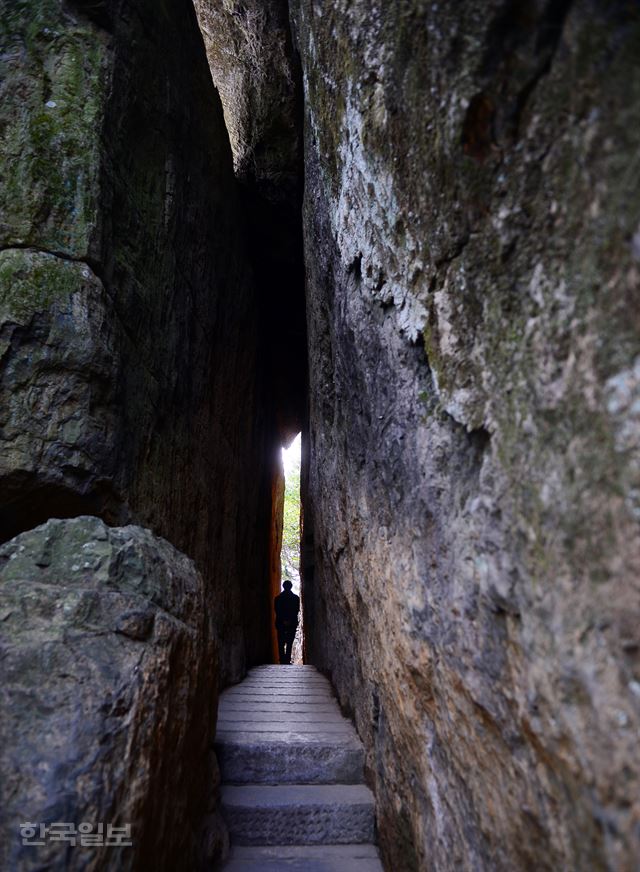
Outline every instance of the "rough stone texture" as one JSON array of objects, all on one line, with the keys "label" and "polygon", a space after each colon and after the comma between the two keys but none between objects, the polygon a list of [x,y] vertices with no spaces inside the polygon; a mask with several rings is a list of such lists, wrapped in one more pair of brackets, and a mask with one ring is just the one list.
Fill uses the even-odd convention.
[{"label": "rough stone texture", "polygon": [[151,0],[41,0],[12,0],[0,6],[0,434],[0,533],[3,541],[52,517],[97,514],[112,523],[138,522],[153,529],[196,560],[215,605],[217,629],[222,639],[220,669],[225,679],[239,679],[248,662],[268,657],[268,552],[275,413],[266,407],[270,391],[260,365],[258,296],[248,268],[241,211],[221,105],[213,87],[192,3],[187,0],[169,0],[159,6]]},{"label": "rough stone texture", "polygon": [[374,802],[372,792],[363,785],[240,785],[222,785],[222,805],[232,840],[239,845],[294,845],[372,843],[374,838]]},{"label": "rough stone texture", "polygon": [[[305,225],[311,377],[309,432],[304,449],[305,619],[308,657],[331,674],[365,741],[387,867],[396,870],[634,870],[640,853],[638,746],[640,715],[640,463],[640,271],[638,9],[627,0],[494,0],[448,4],[411,0],[290,0],[301,69],[288,33],[284,2],[197,0],[214,77],[234,100],[226,102],[242,193],[239,198],[230,150],[190,1],[177,0],[0,0],[0,538],[6,540],[53,515],[94,513],[109,521],[144,523],[196,559],[222,645],[219,670],[225,680],[241,677],[246,662],[267,658],[274,434],[291,435],[305,418],[299,203],[301,189],[297,78],[303,79],[305,111]],[[147,609],[118,624],[123,644],[142,644],[151,624]],[[152,783],[130,802],[155,802]],[[48,740],[36,756],[59,760]]]},{"label": "rough stone texture", "polygon": [[[198,869],[204,860],[203,852],[219,856],[224,832],[214,813],[216,778],[210,746],[215,714],[217,654],[212,623],[205,606],[205,586],[192,561],[165,541],[138,527],[109,528],[98,518],[84,517],[70,520],[52,520],[0,547],[0,658],[2,665],[0,740],[0,808],[2,868],[68,870]],[[131,824],[132,847],[102,849],[47,842],[44,847],[21,846],[19,825],[25,821],[91,823]]]},{"label": "rough stone texture", "polygon": [[262,363],[268,373],[281,437],[286,443],[302,429],[306,414],[307,366],[301,209],[302,187],[302,127],[300,66],[292,45],[287,0],[193,0],[205,43],[212,77],[220,94],[234,158],[234,168],[241,187],[251,260],[259,287],[260,315],[263,328],[260,339]]},{"label": "rough stone texture", "polygon": [[286,0],[193,0],[204,39],[213,80],[220,94],[237,175],[242,179],[256,184],[269,200],[280,201],[298,190],[301,152],[300,143],[298,73],[293,55]]},{"label": "rough stone texture", "polygon": [[[230,831],[232,852],[228,866],[233,870],[245,862],[247,870],[259,868],[271,869],[280,859],[282,868],[332,870],[355,857],[351,852],[336,852],[336,845],[366,844],[366,856],[355,855],[357,868],[376,870],[380,868],[374,843],[374,798],[363,782],[363,750],[352,724],[342,716],[328,681],[313,666],[264,666],[252,669],[245,681],[221,694],[215,745],[220,760],[222,781],[222,813]],[[300,851],[300,846],[322,845],[328,848],[326,857]],[[254,856],[239,855],[236,848],[243,845],[261,846]]]},{"label": "rough stone texture", "polygon": [[376,788],[378,823],[387,868],[407,870],[625,870],[635,869],[640,850],[638,743],[640,723],[639,370],[640,205],[639,184],[640,79],[637,64],[640,36],[637,5],[618,1],[455,3],[293,0],[292,9],[304,80],[306,139],[305,223],[311,387],[308,467],[305,488],[305,620],[308,659],[330,672],[344,706],[353,707]]},{"label": "rough stone texture", "polygon": [[383,872],[375,846],[371,845],[355,845],[333,846],[321,846],[293,846],[261,847],[239,846],[233,848],[228,863],[223,867],[225,872],[286,872]]},{"label": "rough stone texture", "polygon": [[220,695],[215,746],[219,762],[222,781],[234,784],[359,783],[363,780],[363,747],[352,726],[341,714],[328,682],[312,666],[298,667],[264,666],[252,670],[242,683],[226,690]]},{"label": "rough stone texture", "polygon": [[352,783],[363,778],[363,750],[361,744],[343,738],[325,734],[306,736],[304,743],[299,735],[292,740],[290,735],[273,734],[258,736],[248,731],[240,735],[221,733],[216,744],[216,751],[220,764],[221,778],[232,783],[323,783],[329,780],[338,783]]}]

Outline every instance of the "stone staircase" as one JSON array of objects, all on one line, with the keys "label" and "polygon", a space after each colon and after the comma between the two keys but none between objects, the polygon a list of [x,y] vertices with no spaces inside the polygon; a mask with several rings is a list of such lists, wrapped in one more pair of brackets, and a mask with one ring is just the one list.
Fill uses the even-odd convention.
[{"label": "stone staircase", "polygon": [[363,781],[363,748],[351,722],[342,716],[329,683],[313,666],[264,666],[253,669],[242,683],[225,691],[220,697],[216,746],[222,777],[222,808],[231,836],[231,856],[223,867],[224,872],[296,872],[383,872],[375,845],[374,797]]}]

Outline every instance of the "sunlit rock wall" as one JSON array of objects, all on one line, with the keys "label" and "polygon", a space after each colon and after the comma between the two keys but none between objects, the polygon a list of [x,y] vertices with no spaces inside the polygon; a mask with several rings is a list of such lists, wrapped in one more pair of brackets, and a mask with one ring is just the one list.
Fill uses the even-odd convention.
[{"label": "sunlit rock wall", "polygon": [[21,1],[1,4],[0,195],[0,531],[4,540],[49,518],[96,513],[111,523],[136,522],[153,529],[194,559],[204,578],[219,641],[222,680],[241,677],[246,661],[268,656],[267,599],[272,425],[265,406],[258,354],[257,294],[249,271],[231,154],[220,102],[212,83],[194,10],[189,0],[118,2]]},{"label": "sunlit rock wall", "polygon": [[331,674],[343,704],[354,712],[377,794],[379,834],[389,870],[634,870],[640,855],[638,744],[640,724],[640,304],[640,73],[640,28],[636,4],[592,2],[455,3],[293,0],[292,12],[303,69],[305,108],[305,231],[311,386],[308,484],[305,497],[305,620],[308,655]]}]

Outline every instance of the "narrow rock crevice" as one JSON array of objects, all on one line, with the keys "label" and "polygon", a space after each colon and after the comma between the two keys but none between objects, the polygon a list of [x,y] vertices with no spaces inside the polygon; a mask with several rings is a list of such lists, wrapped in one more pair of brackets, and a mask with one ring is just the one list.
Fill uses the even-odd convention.
[{"label": "narrow rock crevice", "polygon": [[[243,840],[287,836],[281,800],[296,808],[297,838],[315,839],[318,813],[335,839],[344,834],[332,803],[343,791],[283,789],[260,783],[288,765],[298,779],[365,775],[375,797],[375,825],[385,869],[424,872],[632,868],[638,856],[638,493],[640,493],[639,203],[636,196],[640,84],[637,3],[569,0],[35,0],[7,4],[0,24],[0,620],[8,718],[0,718],[0,863],[19,871],[92,869],[106,855],[82,845],[36,851],[18,839],[27,808],[30,820],[132,822],[132,848],[114,849],[107,861],[122,869],[208,869],[223,858],[229,841],[220,815],[221,778],[232,831]],[[301,430],[303,531],[301,533],[306,668],[265,666],[272,659],[272,598],[278,584],[283,444]],[[317,703],[347,743],[304,740],[291,753],[287,712],[272,700],[275,678],[298,726],[319,734]],[[318,851],[271,854],[271,846],[249,846],[234,859],[271,865]],[[363,826],[348,838],[373,839],[374,799],[359,782]],[[328,700],[328,676],[360,739]],[[228,783],[258,773],[250,792]],[[377,860],[334,851],[336,862]],[[302,691],[321,693],[294,713]],[[212,749],[219,687],[218,753]]]},{"label": "narrow rock crevice", "polygon": [[286,441],[302,430],[306,415],[308,381],[302,210],[303,178],[303,104],[300,60],[293,44],[287,0],[275,0],[225,3],[221,0],[196,0],[195,5],[207,52],[212,79],[220,94],[234,158],[234,169],[243,206],[247,247],[258,294],[261,327],[260,352],[282,440]]},{"label": "narrow rock crevice", "polygon": [[[286,445],[298,433],[307,431],[308,367],[302,210],[304,180],[303,157],[303,105],[300,61],[293,44],[287,0],[254,0],[228,3],[221,0],[198,0],[194,3],[207,54],[211,76],[221,98],[231,147],[248,257],[255,288],[259,331],[256,342],[256,364],[278,444]],[[272,598],[280,591],[280,551],[284,489],[277,446],[267,446],[263,461],[271,475],[271,535],[269,547],[270,582],[264,592],[262,613],[265,627],[271,628],[271,657],[278,661],[272,617]]]}]

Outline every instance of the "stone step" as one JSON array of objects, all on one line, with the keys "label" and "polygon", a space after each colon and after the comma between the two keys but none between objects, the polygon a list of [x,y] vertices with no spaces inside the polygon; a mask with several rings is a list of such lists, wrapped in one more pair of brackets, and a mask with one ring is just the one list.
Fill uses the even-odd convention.
[{"label": "stone step", "polygon": [[350,725],[331,720],[318,723],[313,720],[303,720],[296,722],[290,718],[286,722],[270,718],[266,721],[254,719],[246,720],[239,720],[222,718],[219,722],[219,728],[221,732],[228,732],[231,728],[243,732],[250,732],[261,733],[265,732],[278,733],[288,733],[302,729],[309,734],[316,733],[335,733],[347,735],[351,734]]},{"label": "stone step", "polygon": [[300,696],[305,696],[320,697],[327,700],[333,700],[334,698],[329,690],[320,686],[313,687],[308,685],[296,687],[290,687],[281,685],[277,687],[273,687],[260,685],[241,685],[224,692],[232,699],[249,697],[274,698],[286,698]]},{"label": "stone step", "polygon": [[308,685],[296,687],[285,687],[281,686],[277,687],[253,685],[229,691],[231,698],[252,697],[283,699],[302,697],[308,697],[321,698],[327,700],[331,700],[332,696],[328,690],[319,686],[313,687]]},{"label": "stone step", "polygon": [[286,734],[263,734],[258,738],[255,733],[219,732],[216,747],[222,781],[234,784],[289,784],[293,783],[326,784],[332,783],[347,784],[363,781],[364,752],[360,743],[352,737],[314,734],[312,739],[306,733],[293,740]]},{"label": "stone step", "polygon": [[310,675],[322,675],[318,671],[315,666],[310,666],[307,664],[298,666],[297,664],[291,663],[286,666],[274,663],[264,663],[260,666],[254,666],[251,671],[251,674],[272,673],[276,676],[285,671],[292,673],[296,672],[307,673]]},{"label": "stone step", "polygon": [[292,678],[272,676],[272,677],[266,675],[258,676],[252,674],[235,687],[241,686],[247,684],[302,686],[311,686],[322,687],[331,690],[331,685],[329,681],[321,675],[313,676],[302,676],[299,678]]},{"label": "stone step", "polygon": [[259,703],[252,703],[238,699],[229,699],[219,714],[244,712],[253,713],[268,712],[278,715],[283,716],[295,713],[330,713],[334,716],[336,704],[332,701],[325,701],[321,700],[309,702],[299,701],[291,701],[287,706],[286,710],[283,710],[281,703],[270,700]]},{"label": "stone step", "polygon": [[351,727],[350,722],[344,718],[336,718],[336,714],[328,706],[325,711],[317,710],[306,711],[290,709],[284,712],[280,708],[272,711],[256,708],[252,710],[247,707],[237,708],[227,704],[223,710],[219,712],[218,723],[227,722],[237,723],[249,720],[255,723],[286,724],[292,722],[309,724],[326,722]]},{"label": "stone step", "polygon": [[232,691],[225,691],[229,696],[229,701],[251,703],[279,702],[280,704],[293,702],[316,703],[326,704],[332,701],[331,697],[324,693],[316,693],[296,691],[275,693],[266,690],[261,692],[256,691],[235,693]]},{"label": "stone step", "polygon": [[356,845],[288,846],[234,846],[227,862],[223,867],[223,872],[301,872],[383,872],[377,849],[373,844]]},{"label": "stone step", "polygon": [[222,809],[231,837],[232,853],[224,869],[228,872],[275,872],[279,870],[298,870],[302,872],[382,872],[374,840],[374,799],[364,782],[364,750],[351,722],[343,717],[329,682],[312,667],[272,667],[254,668],[244,682],[223,692],[219,702],[216,747],[222,779]]},{"label": "stone step", "polygon": [[[291,669],[282,669],[281,665],[270,670],[266,670],[259,667],[252,668],[250,678],[254,680],[259,679],[264,680],[272,678],[276,680],[319,680],[328,681],[328,679],[321,673],[314,669],[309,670]],[[282,670],[281,675],[278,670]]]},{"label": "stone step", "polygon": [[273,786],[254,784],[239,786],[222,784],[222,808],[233,845],[295,845],[367,843],[374,843],[374,799],[370,789],[360,784],[302,785],[298,784]]},{"label": "stone step", "polygon": [[[356,783],[363,781],[364,751],[351,722],[342,716],[328,681],[312,667],[289,669],[277,666],[253,669],[242,683],[226,690],[219,700],[216,748],[223,782],[235,784]],[[294,674],[302,677],[306,687],[297,690],[291,686]],[[314,681],[318,689],[308,690],[309,681]],[[262,683],[268,681],[273,686],[265,690]]]}]

